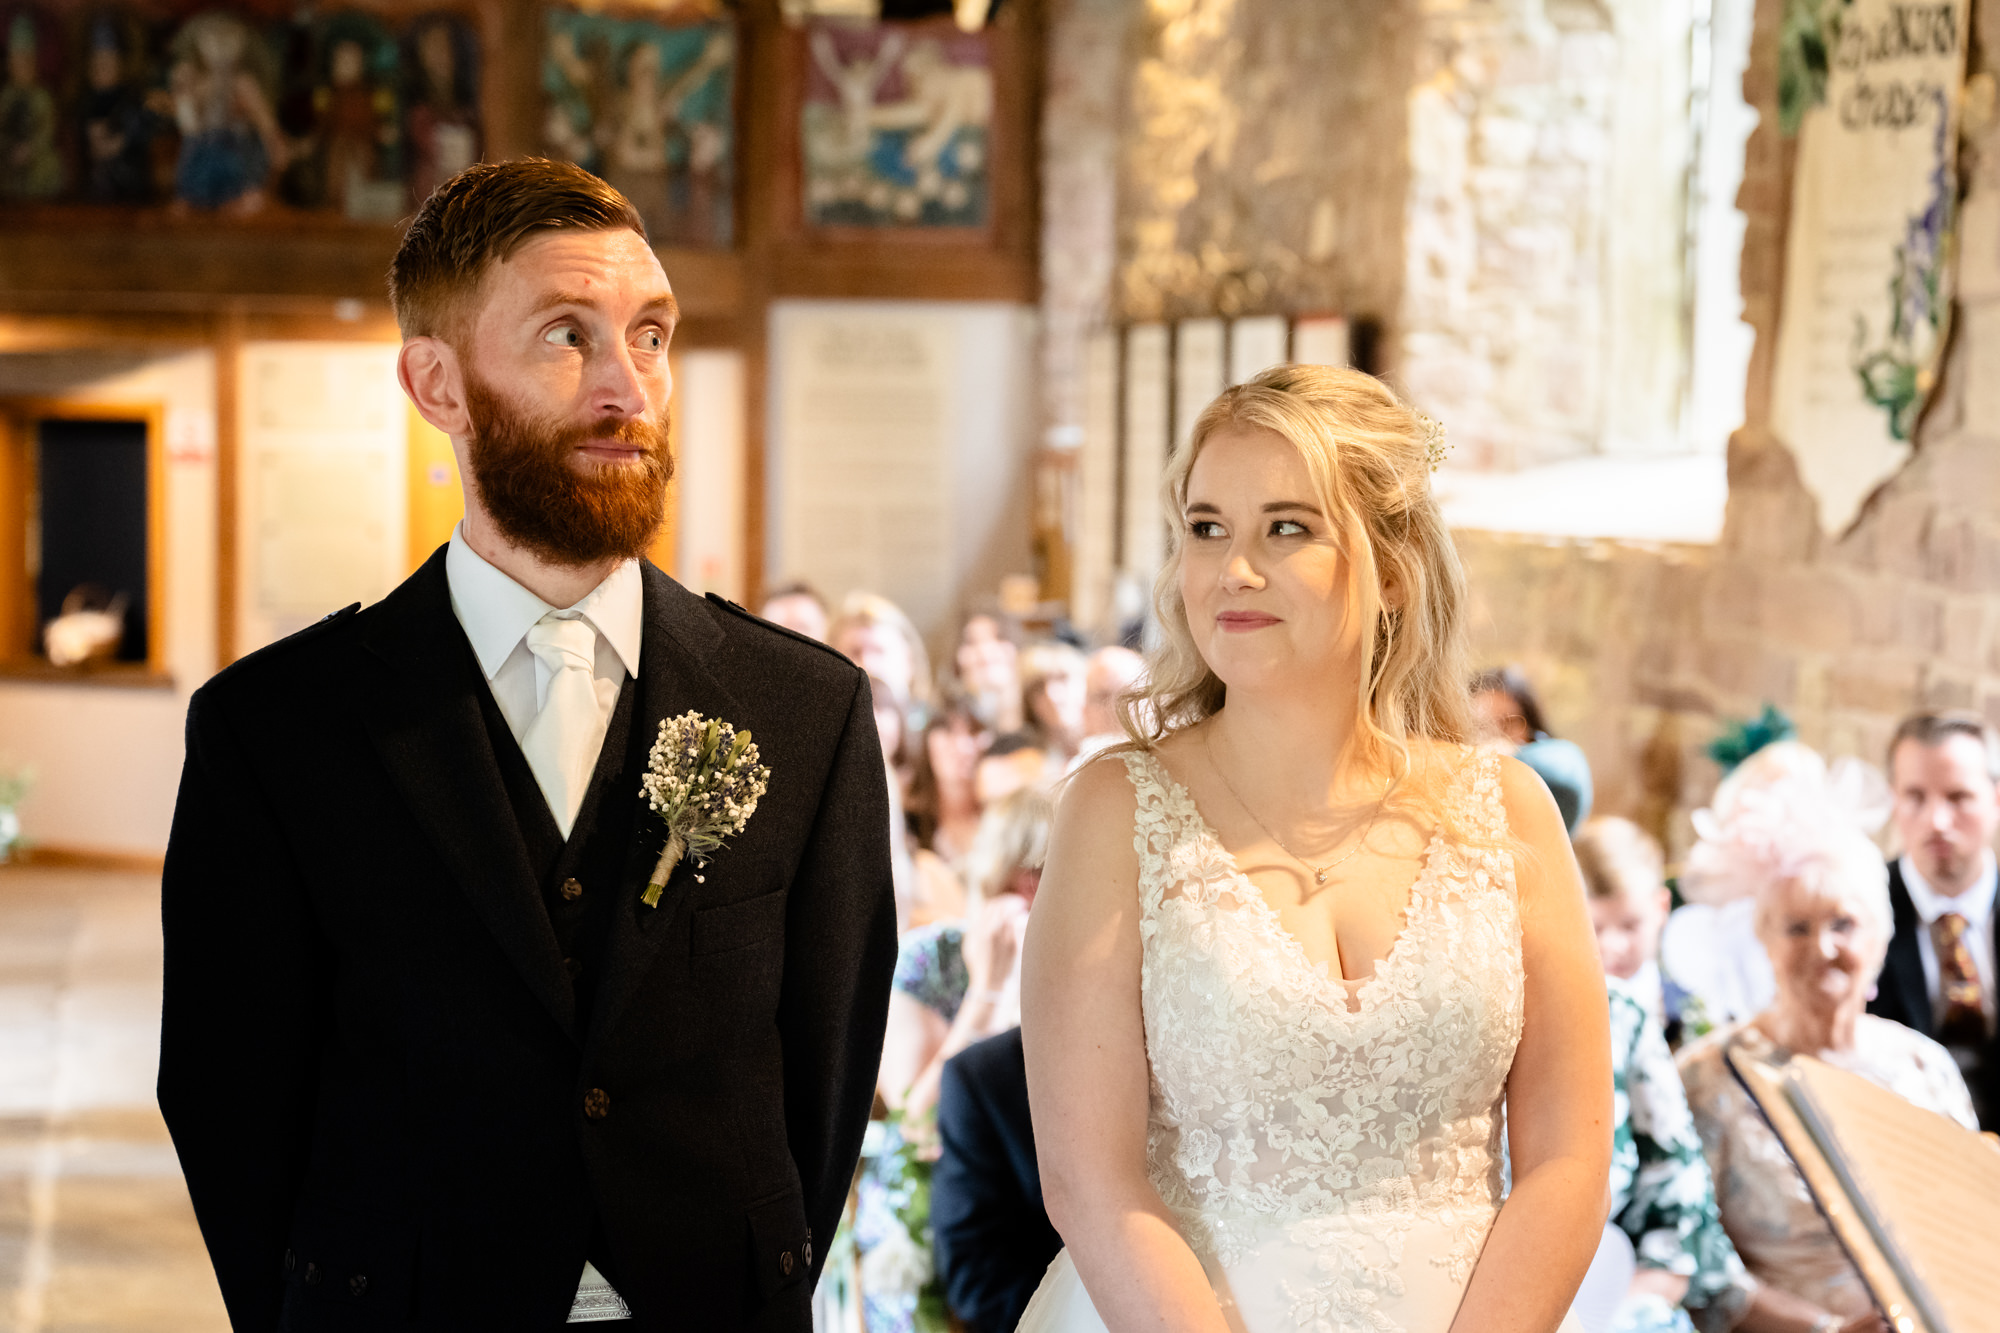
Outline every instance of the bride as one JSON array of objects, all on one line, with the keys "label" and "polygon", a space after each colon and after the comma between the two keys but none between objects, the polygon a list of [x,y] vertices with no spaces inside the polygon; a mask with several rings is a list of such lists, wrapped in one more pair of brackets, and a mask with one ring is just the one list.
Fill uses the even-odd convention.
[{"label": "bride", "polygon": [[[1081,769],[1063,798],[1026,946],[1022,1028],[1047,1210],[1066,1242],[1019,1325],[1028,1333],[1145,1329],[1211,1333],[1546,1333],[1561,1324],[1604,1228],[1612,1121],[1606,1007],[1582,891],[1555,803],[1533,773],[1513,760],[1469,749],[1462,575],[1428,483],[1442,433],[1370,377],[1348,370],[1285,365],[1227,392],[1204,411],[1168,468],[1167,502],[1176,537],[1155,594],[1164,640],[1127,724],[1138,742]],[[1503,1105],[1513,1187],[1501,1208]]]}]

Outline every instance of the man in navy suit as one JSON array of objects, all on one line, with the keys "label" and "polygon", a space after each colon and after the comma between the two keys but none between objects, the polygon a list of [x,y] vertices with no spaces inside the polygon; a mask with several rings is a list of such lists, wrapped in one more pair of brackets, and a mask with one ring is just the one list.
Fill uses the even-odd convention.
[{"label": "man in navy suit", "polygon": [[1925,712],[1905,719],[1894,734],[1889,755],[1895,821],[1904,853],[1888,867],[1894,933],[1870,1012],[1899,1022],[1937,1040],[1951,1050],[1965,1076],[1983,1129],[2000,1129],[2000,1049],[1995,1025],[1996,869],[1993,840],[2000,827],[2000,740],[1981,716],[1967,712]]},{"label": "man in navy suit", "polygon": [[932,1181],[932,1221],[937,1262],[949,1306],[972,1333],[1011,1333],[1062,1243],[1043,1205],[1029,1106],[1021,1034],[1019,1027],[967,1047],[943,1066],[937,1117],[942,1150]]}]

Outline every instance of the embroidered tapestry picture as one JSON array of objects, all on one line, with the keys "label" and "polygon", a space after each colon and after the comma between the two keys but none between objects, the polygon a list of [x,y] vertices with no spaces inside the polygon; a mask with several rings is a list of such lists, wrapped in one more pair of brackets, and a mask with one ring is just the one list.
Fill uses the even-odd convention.
[{"label": "embroidered tapestry picture", "polygon": [[552,9],[545,20],[542,75],[545,102],[543,137],[547,150],[592,170],[623,192],[639,211],[654,245],[725,246],[732,240],[733,87],[736,51],[735,27],[725,22],[670,25],[648,20]]},{"label": "embroidered tapestry picture", "polygon": [[801,111],[802,198],[806,221],[814,226],[976,228],[987,224],[990,207],[990,135],[993,118],[994,85],[987,37],[957,32],[948,26],[862,26],[820,20],[810,25],[805,89]]}]

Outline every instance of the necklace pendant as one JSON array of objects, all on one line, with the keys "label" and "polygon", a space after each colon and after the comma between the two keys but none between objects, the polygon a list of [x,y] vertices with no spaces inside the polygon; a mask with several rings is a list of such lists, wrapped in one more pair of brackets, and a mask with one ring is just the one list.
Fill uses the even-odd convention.
[{"label": "necklace pendant", "polygon": [[1325,883],[1329,870],[1323,869],[1315,872],[1315,884],[1322,885]]}]

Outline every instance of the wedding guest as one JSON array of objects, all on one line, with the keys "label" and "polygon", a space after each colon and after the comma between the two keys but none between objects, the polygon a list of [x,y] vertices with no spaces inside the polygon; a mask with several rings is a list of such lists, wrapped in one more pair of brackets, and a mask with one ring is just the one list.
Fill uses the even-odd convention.
[{"label": "wedding guest", "polygon": [[1859,1333],[1884,1330],[1871,1297],[1782,1147],[1731,1072],[1725,1054],[1734,1047],[1757,1054],[1806,1053],[1861,1075],[1919,1105],[1973,1127],[1971,1100],[1956,1065],[1945,1049],[1909,1028],[1863,1012],[1866,998],[1882,966],[1892,927],[1885,869],[1872,841],[1857,827],[1853,805],[1826,770],[1789,751],[1772,775],[1736,794],[1728,811],[1700,811],[1701,842],[1690,856],[1711,898],[1748,895],[1755,904],[1755,928],[1776,976],[1776,996],[1755,1018],[1724,1026],[1683,1050],[1678,1063],[1716,1185],[1722,1221],[1750,1273],[1748,1302],[1736,1327],[1747,1333]]},{"label": "wedding guest", "polygon": [[964,698],[949,695],[927,724],[914,751],[906,805],[911,828],[918,846],[937,855],[947,864],[956,864],[969,850],[981,816],[976,787],[976,771],[990,736],[982,730]]},{"label": "wedding guest", "polygon": [[969,1333],[1011,1333],[1047,1267],[1063,1245],[1043,1204],[1029,1105],[1021,1031],[1016,1027],[967,1047],[944,1063],[938,1102],[939,1156],[931,1183],[931,1219],[937,1268],[950,1310]]},{"label": "wedding guest", "polygon": [[1995,1035],[1996,864],[1992,844],[2000,823],[2000,739],[1979,714],[1956,712],[1920,713],[1904,720],[1894,734],[1889,755],[1894,821],[1904,853],[1889,865],[1889,893],[1895,928],[1871,1013],[1895,1020],[1946,1045],[1967,1080],[1982,1129],[2000,1129],[2000,1045]]},{"label": "wedding guest", "polygon": [[[934,920],[939,914],[925,892],[928,887],[912,857],[901,781],[897,769],[904,746],[905,714],[889,683],[871,674],[870,681],[874,721],[883,752],[885,781],[889,799],[891,866],[897,913],[898,936],[911,925]],[[956,914],[957,900],[954,895],[950,904]]]},{"label": "wedding guest", "polygon": [[1554,797],[1565,823],[1572,836],[1591,810],[1593,786],[1588,760],[1579,746],[1550,734],[1537,694],[1519,668],[1511,666],[1483,671],[1474,678],[1471,688],[1484,742],[1534,768]]},{"label": "wedding guest", "polygon": [[1033,644],[1019,655],[1024,712],[1030,732],[1040,741],[1049,762],[1060,772],[1078,752],[1086,733],[1084,707],[1086,699],[1088,662],[1081,652],[1065,643],[1053,642]]},{"label": "wedding guest", "polygon": [[759,611],[760,617],[810,638],[823,642],[828,642],[829,622],[825,601],[809,583],[795,581],[781,586],[767,594]]},{"label": "wedding guest", "polygon": [[828,628],[825,641],[869,673],[890,683],[898,697],[913,707],[927,708],[933,698],[929,657],[920,635],[903,611],[887,598],[857,590],[843,599],[839,613]]},{"label": "wedding guest", "polygon": [[886,1267],[867,1258],[881,1246],[900,1252],[909,1236],[892,1202],[903,1188],[892,1163],[902,1142],[928,1139],[945,1061],[971,1044],[1019,1025],[1019,961],[1028,908],[1038,888],[1051,814],[1048,799],[1029,791],[987,812],[969,858],[968,905],[963,920],[911,928],[901,941],[889,1002],[890,1016],[878,1081],[878,1095],[896,1117],[881,1151],[867,1160],[859,1183],[853,1234],[863,1258],[863,1306],[868,1333],[906,1333],[914,1322],[916,1284],[905,1282],[868,1287],[867,1274]]},{"label": "wedding guest", "polygon": [[983,817],[969,862],[967,908],[963,922],[941,923],[910,931],[902,941],[893,986],[879,1087],[885,1102],[908,1120],[928,1114],[935,1106],[943,1062],[970,1044],[1019,1024],[1019,948],[1029,909],[1038,888],[1051,814],[1050,802],[1044,794],[1028,788],[994,805]]},{"label": "wedding guest", "polygon": [[1608,1333],[1691,1333],[1689,1311],[1696,1312],[1705,1327],[1731,1325],[1748,1298],[1741,1262],[1723,1229],[1708,1166],[1670,1050],[1658,1025],[1635,997],[1615,987],[1609,991],[1615,1100],[1610,1218],[1633,1246],[1637,1265],[1627,1294],[1618,1309]]},{"label": "wedding guest", "polygon": [[1663,854],[1657,841],[1631,821],[1611,815],[1586,819],[1574,834],[1573,847],[1584,880],[1601,959],[1609,982],[1640,1002],[1654,1023],[1661,1025],[1672,1042],[1680,1022],[1680,1003],[1685,994],[1662,973],[1658,959],[1660,940],[1671,906],[1671,895],[1665,884]]},{"label": "wedding guest", "polygon": [[1021,731],[1025,725],[1018,647],[995,616],[985,614],[972,615],[964,625],[954,658],[959,682],[983,728],[1000,735]]},{"label": "wedding guest", "polygon": [[980,758],[975,773],[974,786],[976,798],[982,810],[1000,803],[1017,791],[1046,785],[1050,781],[1048,752],[1028,733],[1014,733],[996,738]]},{"label": "wedding guest", "polygon": [[1480,671],[1471,684],[1476,719],[1479,723],[1483,741],[1502,745],[1512,751],[1548,733],[1538,696],[1519,667],[1509,666]]},{"label": "wedding guest", "polygon": [[1079,744],[1078,759],[1126,739],[1124,728],[1118,714],[1118,704],[1121,697],[1140,683],[1144,675],[1144,659],[1137,652],[1121,645],[1112,645],[1098,650],[1089,657],[1083,712],[1084,740]]}]

